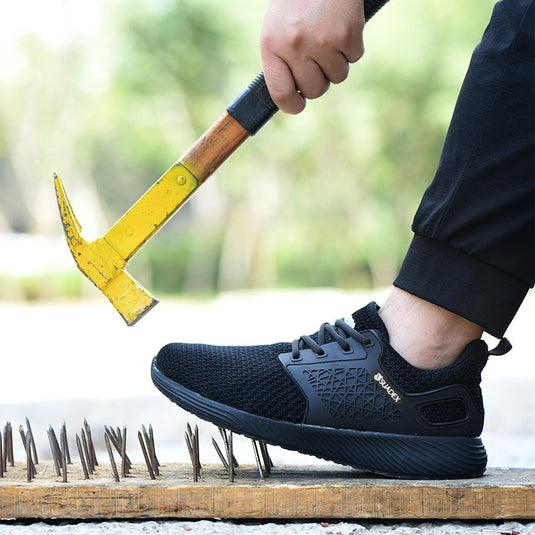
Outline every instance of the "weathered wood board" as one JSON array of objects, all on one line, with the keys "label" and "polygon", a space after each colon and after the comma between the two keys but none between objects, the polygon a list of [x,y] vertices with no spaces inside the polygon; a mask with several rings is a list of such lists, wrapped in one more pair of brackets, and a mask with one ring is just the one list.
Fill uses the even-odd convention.
[{"label": "weathered wood board", "polygon": [[413,481],[368,477],[343,467],[275,467],[268,477],[261,480],[255,466],[241,466],[237,469],[235,483],[230,483],[222,466],[204,466],[199,482],[192,481],[191,466],[178,464],[162,465],[160,478],[149,480],[145,465],[135,464],[130,475],[117,483],[113,481],[109,466],[100,466],[90,480],[84,480],[81,468],[75,465],[68,467],[69,483],[64,483],[57,477],[53,463],[38,464],[38,474],[32,482],[26,482],[26,472],[23,462],[11,467],[0,481],[0,519],[17,518],[46,519],[144,519],[149,518],[310,519],[535,519],[535,469],[489,469],[483,478],[464,480],[429,481]]}]

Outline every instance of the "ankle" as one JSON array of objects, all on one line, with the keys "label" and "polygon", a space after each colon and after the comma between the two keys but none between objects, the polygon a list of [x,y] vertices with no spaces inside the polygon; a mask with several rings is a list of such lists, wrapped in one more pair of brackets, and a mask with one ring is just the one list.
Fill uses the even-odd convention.
[{"label": "ankle", "polygon": [[436,369],[448,366],[454,362],[470,342],[481,337],[483,330],[480,326],[460,316],[398,288],[394,287],[379,312],[380,316],[388,330],[391,345],[402,357],[415,367],[426,369]]}]

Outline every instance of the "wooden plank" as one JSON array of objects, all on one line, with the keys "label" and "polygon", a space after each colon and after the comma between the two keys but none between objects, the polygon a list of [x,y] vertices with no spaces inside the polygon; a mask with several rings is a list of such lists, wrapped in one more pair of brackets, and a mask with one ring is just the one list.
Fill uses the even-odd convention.
[{"label": "wooden plank", "polygon": [[145,465],[135,464],[129,477],[115,484],[109,466],[100,466],[91,480],[84,480],[81,467],[69,466],[69,483],[64,483],[56,476],[53,464],[45,462],[38,465],[38,474],[33,482],[26,482],[25,467],[21,462],[9,470],[0,481],[0,518],[64,519],[203,518],[260,519],[365,519],[535,519],[535,469],[489,469],[483,478],[464,480],[429,481],[413,481],[368,477],[343,467],[275,467],[270,477],[261,480],[254,466],[241,466],[236,470],[236,483],[230,484],[221,466],[204,466],[198,483],[192,481],[191,466],[176,464],[162,465],[159,479],[149,480]]}]

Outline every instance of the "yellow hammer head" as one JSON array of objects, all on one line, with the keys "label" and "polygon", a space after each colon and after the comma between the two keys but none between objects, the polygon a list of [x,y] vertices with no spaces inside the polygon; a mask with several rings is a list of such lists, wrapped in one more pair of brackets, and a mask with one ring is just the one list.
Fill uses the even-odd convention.
[{"label": "yellow hammer head", "polygon": [[134,324],[157,304],[159,301],[126,272],[126,260],[103,238],[88,242],[81,237],[81,227],[75,216],[60,178],[54,173],[54,182],[60,216],[68,246],[77,265],[84,275],[100,289],[113,305],[129,326]]}]

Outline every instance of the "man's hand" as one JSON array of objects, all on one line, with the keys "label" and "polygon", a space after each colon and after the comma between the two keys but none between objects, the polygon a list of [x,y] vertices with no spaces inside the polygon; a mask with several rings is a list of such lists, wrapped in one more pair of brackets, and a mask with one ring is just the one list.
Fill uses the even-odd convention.
[{"label": "man's hand", "polygon": [[362,34],[365,22],[363,0],[270,0],[264,19],[261,35],[261,53],[265,79],[272,98],[279,108],[286,113],[297,114],[305,108],[305,99],[318,98],[328,90],[330,83],[340,83],[348,77],[349,64],[355,62],[365,53]]}]

